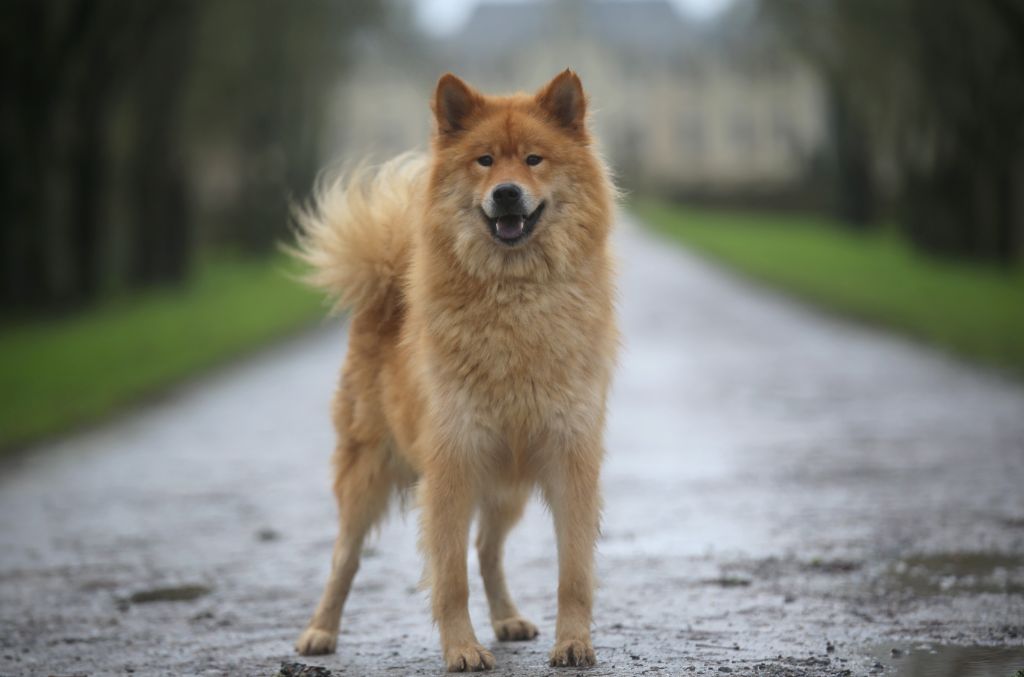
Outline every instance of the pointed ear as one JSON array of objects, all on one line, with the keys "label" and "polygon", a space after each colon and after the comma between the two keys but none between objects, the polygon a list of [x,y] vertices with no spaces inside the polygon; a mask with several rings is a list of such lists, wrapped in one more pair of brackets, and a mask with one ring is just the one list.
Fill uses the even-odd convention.
[{"label": "pointed ear", "polygon": [[538,103],[557,123],[566,128],[578,132],[583,131],[586,113],[586,99],[581,82],[577,74],[570,69],[566,69],[557,76],[537,93],[536,98]]},{"label": "pointed ear", "polygon": [[468,118],[483,104],[482,97],[463,81],[451,73],[447,73],[440,78],[437,85],[432,106],[437,121],[439,133],[443,135],[457,132],[463,130]]}]

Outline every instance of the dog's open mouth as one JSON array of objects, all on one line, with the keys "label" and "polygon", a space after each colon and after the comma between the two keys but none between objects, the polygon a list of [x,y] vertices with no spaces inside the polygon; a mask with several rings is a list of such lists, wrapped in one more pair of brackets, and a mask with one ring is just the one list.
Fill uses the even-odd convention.
[{"label": "dog's open mouth", "polygon": [[493,238],[502,244],[511,246],[526,239],[533,231],[547,203],[542,202],[531,214],[518,214],[510,213],[494,218],[490,218],[484,215]]}]

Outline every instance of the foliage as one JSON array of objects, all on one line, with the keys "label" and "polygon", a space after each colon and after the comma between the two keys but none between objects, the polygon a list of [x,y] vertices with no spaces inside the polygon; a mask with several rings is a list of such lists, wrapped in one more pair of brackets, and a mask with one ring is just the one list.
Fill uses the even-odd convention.
[{"label": "foliage", "polygon": [[840,194],[861,193],[860,199],[871,198],[862,182],[889,181],[897,192],[900,223],[915,246],[932,253],[1010,263],[1020,255],[1024,225],[1024,205],[1015,196],[1024,186],[1024,35],[1024,6],[1017,0],[904,0],[763,0],[762,14],[816,66],[824,81],[833,113],[833,136],[839,161]]},{"label": "foliage", "polygon": [[[8,0],[0,6],[0,55],[6,91],[0,102],[0,210],[5,216],[0,231],[0,307],[25,312],[66,311],[95,301],[113,290],[183,283],[203,242],[216,239],[265,254],[285,231],[288,198],[306,193],[317,168],[327,100],[347,58],[345,48],[357,30],[378,18],[383,4],[364,0],[251,0],[140,2],[133,0]],[[219,171],[221,188],[210,176],[211,165]],[[201,231],[202,225],[216,231],[218,238]]]},{"label": "foliage", "polygon": [[665,234],[745,274],[778,287],[822,307],[901,331],[947,350],[1024,375],[1024,271],[1009,272],[987,265],[937,261],[914,252],[892,231],[867,234],[844,232],[825,220],[806,217],[687,210],[658,203],[641,202],[637,208],[639,215]]},{"label": "foliage", "polygon": [[201,261],[194,278],[186,287],[151,291],[113,300],[86,312],[58,319],[49,319],[0,330],[0,450],[103,417],[117,408],[261,344],[315,322],[324,309],[319,297],[287,276],[297,272],[294,264],[281,258],[266,260],[221,257]]}]

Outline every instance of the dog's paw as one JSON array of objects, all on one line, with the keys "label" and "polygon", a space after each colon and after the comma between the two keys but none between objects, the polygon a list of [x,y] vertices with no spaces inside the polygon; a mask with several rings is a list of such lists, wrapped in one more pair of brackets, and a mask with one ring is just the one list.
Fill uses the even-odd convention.
[{"label": "dog's paw", "polygon": [[298,653],[302,655],[314,655],[329,654],[335,652],[337,641],[337,634],[316,628],[310,627],[303,632],[295,644],[295,648]]},{"label": "dog's paw", "polygon": [[589,640],[564,640],[557,643],[551,651],[549,664],[554,667],[588,667],[596,665],[596,656]]},{"label": "dog's paw", "polygon": [[493,655],[481,645],[476,643],[471,643],[450,648],[445,651],[445,659],[448,672],[455,672],[480,671],[493,669],[496,663]]},{"label": "dog's paw", "polygon": [[538,629],[533,623],[519,616],[514,616],[505,619],[494,621],[492,623],[497,639],[501,641],[520,641],[534,639],[538,634]]}]

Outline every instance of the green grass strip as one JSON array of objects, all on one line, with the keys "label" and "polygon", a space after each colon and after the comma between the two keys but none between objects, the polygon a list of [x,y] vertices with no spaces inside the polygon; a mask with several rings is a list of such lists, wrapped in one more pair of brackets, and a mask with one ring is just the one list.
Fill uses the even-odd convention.
[{"label": "green grass strip", "polygon": [[1009,271],[985,265],[934,260],[915,252],[894,232],[853,233],[823,219],[799,216],[696,210],[642,200],[633,206],[636,214],[659,231],[702,254],[755,279],[762,281],[824,308],[899,331],[959,355],[1024,376],[1024,268]]},{"label": "green grass strip", "polygon": [[0,450],[8,449],[105,416],[125,404],[198,373],[240,353],[315,323],[326,311],[320,297],[288,277],[297,267],[281,255],[265,260],[215,258],[204,261],[184,288],[147,292],[120,299],[71,317],[24,323],[0,329]]}]

